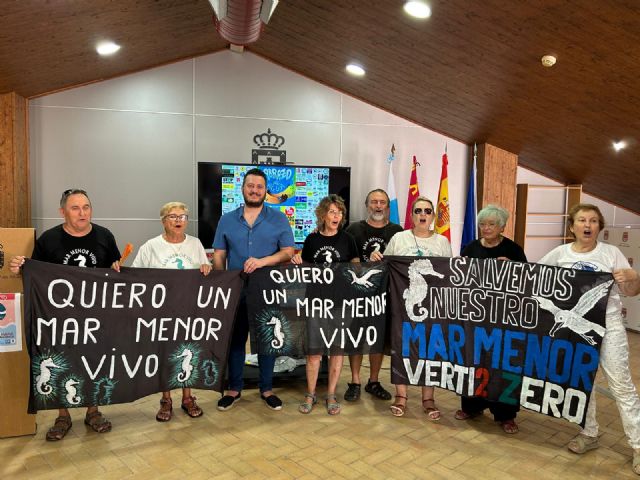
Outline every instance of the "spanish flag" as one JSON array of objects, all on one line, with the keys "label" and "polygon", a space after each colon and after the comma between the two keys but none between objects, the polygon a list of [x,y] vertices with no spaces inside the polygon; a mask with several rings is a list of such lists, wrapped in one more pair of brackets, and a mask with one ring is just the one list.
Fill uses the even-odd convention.
[{"label": "spanish flag", "polygon": [[442,157],[442,167],[438,200],[436,208],[435,232],[444,236],[451,242],[450,229],[450,212],[448,188],[448,160],[446,150]]},{"label": "spanish flag", "polygon": [[413,202],[420,196],[419,190],[417,174],[417,166],[419,165],[416,159],[416,157],[414,154],[413,160],[408,191],[407,203],[404,224],[404,229],[407,230],[412,228],[412,213],[411,209]]}]

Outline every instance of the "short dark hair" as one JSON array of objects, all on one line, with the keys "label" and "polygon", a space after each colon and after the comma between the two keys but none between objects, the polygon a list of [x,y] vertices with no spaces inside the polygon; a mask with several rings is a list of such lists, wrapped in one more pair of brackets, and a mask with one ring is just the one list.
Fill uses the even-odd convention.
[{"label": "short dark hair", "polygon": [[64,208],[66,204],[68,197],[75,194],[81,194],[85,196],[89,199],[89,203],[91,203],[87,193],[85,190],[81,189],[66,189],[62,194],[60,200],[60,208]]},{"label": "short dark hair", "polygon": [[259,176],[263,178],[265,182],[265,186],[267,182],[267,178],[266,175],[263,170],[262,170],[258,168],[252,168],[246,172],[244,177],[243,180],[242,187],[244,187],[246,182],[246,180],[249,175]]},{"label": "short dark hair", "polygon": [[380,188],[372,190],[371,190],[367,195],[365,199],[365,206],[369,207],[368,206],[368,202],[371,194],[376,193],[380,193],[384,194],[387,200],[387,206],[391,205],[390,204],[390,199],[386,191]]}]

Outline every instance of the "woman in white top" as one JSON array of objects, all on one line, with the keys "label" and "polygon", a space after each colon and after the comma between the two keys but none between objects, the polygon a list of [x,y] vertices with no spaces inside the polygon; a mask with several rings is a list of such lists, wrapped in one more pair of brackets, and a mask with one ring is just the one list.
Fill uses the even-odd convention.
[{"label": "woman in white top", "polygon": [[[430,200],[424,197],[418,197],[414,202],[411,209],[413,229],[396,233],[391,239],[383,255],[413,256],[452,257],[451,245],[447,239],[431,230],[435,215],[433,204]],[[435,421],[440,419],[441,415],[435,403],[435,387],[422,387],[422,406],[429,419]],[[403,416],[406,410],[407,396],[407,385],[395,385],[396,392],[395,397],[395,403],[390,406],[391,413],[395,416]]]},{"label": "woman in white top", "polygon": [[[630,445],[634,450],[632,467],[634,472],[640,475],[640,401],[632,379],[629,367],[629,352],[626,332],[622,321],[620,292],[629,296],[637,295],[640,291],[640,277],[636,271],[631,268],[627,260],[617,247],[597,241],[598,234],[604,226],[604,218],[597,206],[589,204],[577,204],[569,210],[568,224],[571,234],[575,238],[574,242],[557,247],[542,258],[539,262],[543,264],[590,271],[611,272],[616,283],[611,290],[606,311],[606,332],[602,340],[600,355],[600,367],[606,378],[619,410],[624,430]],[[579,434],[569,442],[568,449],[574,453],[581,454],[598,447],[598,425],[596,419],[595,389],[591,395],[584,427]]]},{"label": "woman in white top", "polygon": [[[205,251],[199,239],[185,233],[188,223],[188,208],[186,204],[179,202],[169,202],[160,209],[160,217],[164,229],[164,233],[149,240],[141,246],[133,262],[132,267],[137,268],[195,269],[199,269],[204,275],[208,275],[212,268]],[[183,388],[181,407],[187,415],[193,418],[201,416],[203,412],[196,402],[196,397],[192,395],[190,388]],[[160,403],[160,408],[156,416],[156,420],[162,422],[170,421],[172,414],[172,401],[170,391],[163,391]]]}]

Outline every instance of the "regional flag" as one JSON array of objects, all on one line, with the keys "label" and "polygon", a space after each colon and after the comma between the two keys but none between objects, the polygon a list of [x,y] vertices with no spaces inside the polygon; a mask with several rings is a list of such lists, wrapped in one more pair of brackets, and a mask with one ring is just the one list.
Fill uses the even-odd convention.
[{"label": "regional flag", "polygon": [[407,201],[404,225],[404,229],[407,230],[412,228],[412,214],[411,207],[413,203],[420,195],[418,182],[417,175],[417,167],[419,164],[417,163],[416,156],[414,154],[408,191]]},{"label": "regional flag", "polygon": [[435,229],[436,233],[443,235],[451,242],[450,229],[450,212],[448,188],[448,160],[446,150],[442,157],[442,167],[438,200],[436,210]]},{"label": "regional flag", "polygon": [[387,192],[390,202],[389,206],[390,210],[390,215],[389,219],[391,223],[399,224],[399,213],[397,197],[395,187],[395,183],[392,166],[395,159],[395,145],[393,144],[391,148],[391,152],[387,159],[387,161],[389,164],[388,181]]}]

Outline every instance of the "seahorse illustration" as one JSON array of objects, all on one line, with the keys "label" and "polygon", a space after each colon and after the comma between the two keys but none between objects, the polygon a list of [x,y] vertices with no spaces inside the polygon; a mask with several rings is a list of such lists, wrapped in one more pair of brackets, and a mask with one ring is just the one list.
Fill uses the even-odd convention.
[{"label": "seahorse illustration", "polygon": [[51,378],[51,373],[50,368],[61,368],[57,365],[56,365],[51,357],[48,357],[40,362],[40,374],[36,378],[36,388],[38,392],[42,395],[46,395],[50,394],[53,390],[52,386],[48,384]]},{"label": "seahorse illustration", "polygon": [[271,346],[275,349],[280,349],[284,344],[284,335],[282,331],[282,327],[281,320],[274,315],[268,323],[267,321],[267,325],[274,325],[273,333],[275,338],[271,342]]},{"label": "seahorse illustration", "polygon": [[183,260],[180,258],[175,258],[174,261],[177,265],[177,269],[185,269]]},{"label": "seahorse illustration", "polygon": [[66,398],[67,402],[71,405],[77,405],[81,402],[81,397],[77,395],[77,391],[75,387],[77,385],[79,385],[79,382],[72,378],[65,382]]},{"label": "seahorse illustration", "polygon": [[212,386],[216,383],[218,373],[217,371],[217,367],[214,360],[208,359],[202,363],[202,368],[205,373],[205,377],[204,382],[206,386]]},{"label": "seahorse illustration", "polygon": [[325,263],[332,263],[332,255],[330,251],[328,250],[327,250],[323,253],[325,257]]},{"label": "seahorse illustration", "polygon": [[409,283],[409,288],[405,289],[403,293],[403,297],[405,301],[405,308],[410,319],[416,322],[421,322],[427,318],[428,312],[426,308],[422,306],[418,309],[419,315],[415,315],[414,308],[417,305],[421,305],[428,293],[428,284],[422,275],[432,275],[443,279],[443,275],[434,270],[430,260],[426,259],[418,260],[412,262],[408,269]]},{"label": "seahorse illustration", "polygon": [[105,377],[95,382],[94,393],[94,405],[99,405],[110,404],[113,391],[117,382]]},{"label": "seahorse illustration", "polygon": [[185,348],[182,353],[177,358],[184,358],[181,367],[182,371],[178,374],[177,379],[180,382],[184,382],[188,380],[191,375],[193,368],[190,362],[191,362],[193,355],[192,350]]},{"label": "seahorse illustration", "polygon": [[86,262],[87,260],[85,256],[80,254],[72,260],[77,261],[78,261],[78,266],[81,267],[86,267]]},{"label": "seahorse illustration", "polygon": [[376,252],[380,252],[381,244],[377,242],[373,242],[375,243],[372,243],[373,249],[371,252],[371,254],[375,253]]}]

